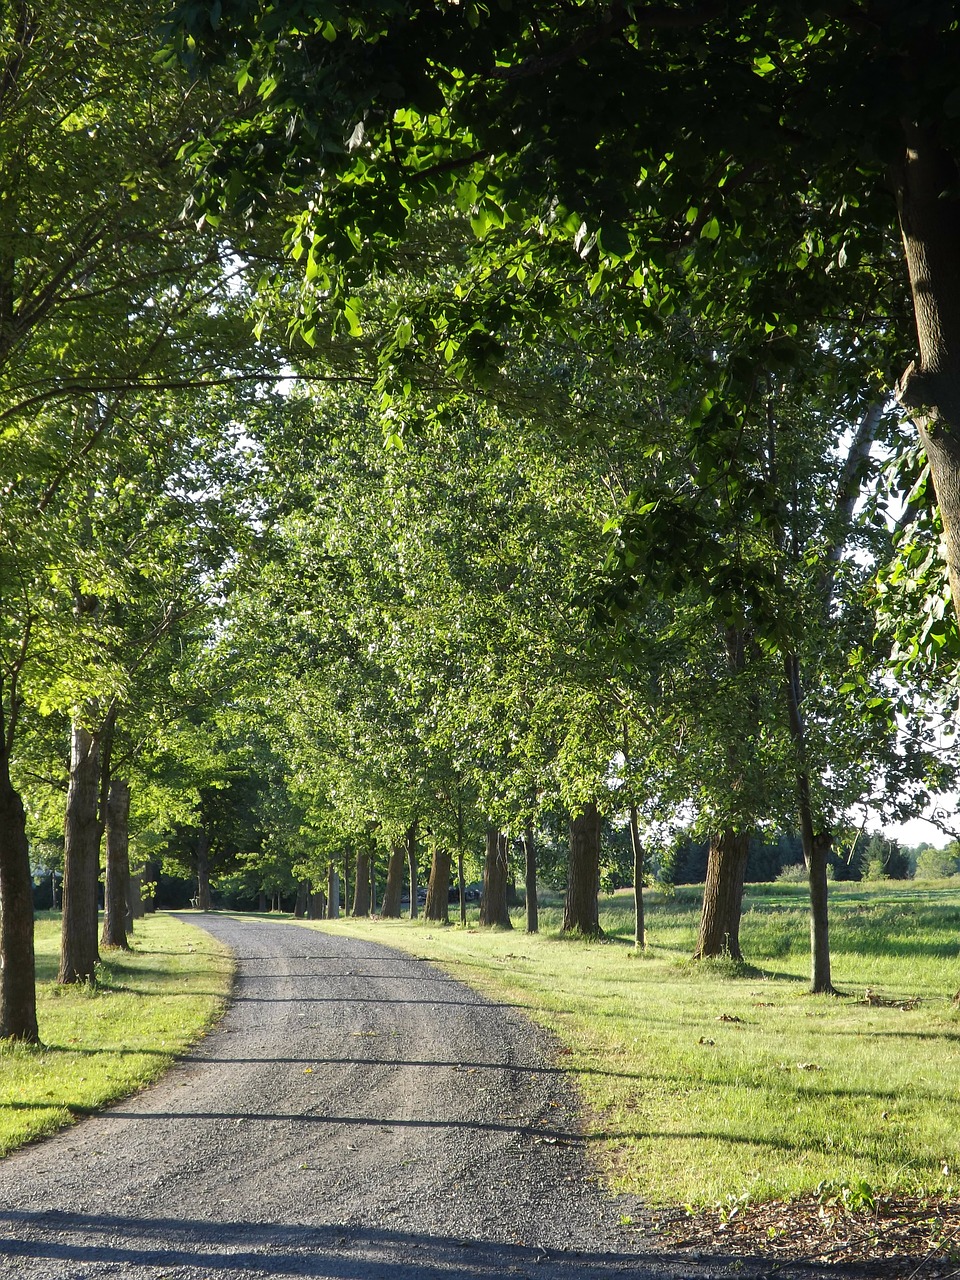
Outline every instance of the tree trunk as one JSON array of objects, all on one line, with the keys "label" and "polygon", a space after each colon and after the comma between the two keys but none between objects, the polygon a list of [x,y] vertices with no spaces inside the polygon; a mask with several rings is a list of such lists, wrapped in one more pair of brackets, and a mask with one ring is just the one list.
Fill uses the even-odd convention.
[{"label": "tree trunk", "polygon": [[387,871],[387,878],[380,915],[385,918],[399,918],[402,892],[404,860],[406,850],[403,842],[396,841],[391,849]]},{"label": "tree trunk", "polygon": [[410,892],[409,911],[409,919],[416,919],[418,915],[418,887],[417,846],[417,829],[418,825],[415,820],[406,831],[406,852]]},{"label": "tree trunk", "polygon": [[309,898],[308,912],[310,920],[320,920],[326,918],[327,902],[325,894],[321,889],[311,891]]},{"label": "tree trunk", "polygon": [[36,1005],[34,939],[34,919],[31,874],[24,808],[19,794],[11,783],[7,747],[0,741],[0,1038],[39,1043]]},{"label": "tree trunk", "polygon": [[293,914],[295,919],[302,919],[306,917],[310,889],[309,882],[305,881],[300,881],[298,885]]},{"label": "tree trunk", "polygon": [[639,835],[637,805],[630,805],[629,820],[634,867],[633,871],[635,912],[635,946],[644,950],[646,945],[643,887],[645,871],[645,863],[644,850]]},{"label": "tree trunk", "polygon": [[127,886],[127,897],[125,917],[125,928],[128,936],[133,933],[135,919],[143,917],[142,892],[142,874],[131,872],[128,877]]},{"label": "tree trunk", "polygon": [[598,897],[599,891],[600,819],[596,803],[589,802],[582,812],[570,821],[567,889],[562,929],[563,933],[575,933],[590,937],[600,937]]},{"label": "tree trunk", "polygon": [[537,855],[532,826],[525,829],[523,838],[525,869],[526,929],[527,933],[537,933],[539,925],[537,891]]},{"label": "tree trunk", "polygon": [[[198,836],[196,850],[197,883],[198,887],[197,901],[198,909],[202,912],[209,912],[212,908],[210,881],[210,863],[209,859],[210,847],[209,838],[205,830],[201,830]],[[265,896],[261,891],[262,911],[266,909],[266,901]]]},{"label": "tree trunk", "polygon": [[832,835],[826,832],[816,833],[813,839],[808,867],[810,902],[811,988],[812,993],[836,994],[832,982],[829,940],[828,891],[827,867],[829,854],[832,847]]},{"label": "tree trunk", "polygon": [[913,298],[920,358],[905,371],[899,387],[900,402],[917,424],[930,467],[943,524],[953,609],[960,612],[960,193],[960,177],[955,159],[938,144],[933,129],[908,123],[905,127],[905,154],[898,191],[900,221]]},{"label": "tree trunk", "polygon": [[144,914],[153,914],[156,910],[156,904],[161,868],[158,862],[149,859],[144,870],[146,892],[141,892],[141,902]]},{"label": "tree trunk", "polygon": [[452,858],[449,848],[441,844],[434,844],[424,914],[425,919],[449,925],[449,886]]},{"label": "tree trunk", "polygon": [[815,834],[806,751],[805,727],[803,718],[799,660],[795,655],[787,653],[784,657],[785,691],[790,729],[797,761],[796,785],[801,841],[809,878],[810,901],[811,993],[835,994],[831,976],[831,965],[829,949],[827,861],[833,838],[827,833]]},{"label": "tree trunk", "polygon": [[98,811],[100,775],[99,740],[78,722],[72,725],[70,774],[65,819],[63,905],[59,983],[68,984],[95,981],[98,958],[98,890],[101,829]]},{"label": "tree trunk", "polygon": [[480,926],[512,929],[507,903],[508,864],[507,857],[507,843],[496,828],[488,825],[486,833],[486,848],[483,889],[480,907]]},{"label": "tree trunk", "polygon": [[353,917],[362,917],[370,915],[370,883],[371,877],[369,852],[358,846],[356,854],[355,877],[355,885],[352,911]]},{"label": "tree trunk", "polygon": [[106,808],[106,847],[105,902],[101,942],[102,947],[129,950],[126,925],[129,894],[129,830],[130,788],[126,781],[115,777],[110,784]]},{"label": "tree trunk", "polygon": [[745,872],[749,853],[749,833],[727,827],[711,838],[699,933],[694,959],[716,958],[725,955],[737,960],[743,959],[739,938]]},{"label": "tree trunk", "polygon": [[376,846],[375,842],[371,842],[369,862],[370,901],[369,912],[371,916],[377,915],[377,894],[376,861]]},{"label": "tree trunk", "polygon": [[340,877],[335,863],[331,862],[328,867],[327,911],[326,918],[331,919],[338,919],[340,915]]}]

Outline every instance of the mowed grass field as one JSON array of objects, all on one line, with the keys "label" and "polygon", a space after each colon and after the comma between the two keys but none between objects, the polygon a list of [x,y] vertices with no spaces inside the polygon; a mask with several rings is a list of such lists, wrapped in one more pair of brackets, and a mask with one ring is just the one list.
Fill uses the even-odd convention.
[{"label": "mowed grass field", "polygon": [[541,935],[525,935],[520,911],[513,933],[392,921],[342,920],[313,926],[363,936],[421,955],[498,999],[509,1000],[556,1033],[563,1046],[562,1062],[576,1074],[586,1107],[588,1135],[595,1156],[614,1187],[657,1202],[704,1206],[818,1194],[860,1208],[881,1194],[960,1196],[960,1016],[953,1002],[960,985],[960,881],[831,885],[831,937],[837,998],[808,995],[808,932],[805,889],[800,885],[748,885],[741,938],[750,968],[690,963],[699,915],[700,888],[680,888],[671,896],[647,894],[649,950],[641,956],[632,947],[632,897],[624,893],[603,901],[604,942],[560,941],[558,908],[541,910]]},{"label": "mowed grass field", "polygon": [[131,953],[105,952],[97,986],[60,987],[55,983],[59,955],[60,917],[38,920],[36,934],[40,1049],[0,1041],[0,1156],[28,1140],[44,1135],[155,1080],[173,1062],[175,1055],[197,1039],[220,1015],[229,991],[233,968],[231,954],[204,931],[158,913],[137,921]]}]

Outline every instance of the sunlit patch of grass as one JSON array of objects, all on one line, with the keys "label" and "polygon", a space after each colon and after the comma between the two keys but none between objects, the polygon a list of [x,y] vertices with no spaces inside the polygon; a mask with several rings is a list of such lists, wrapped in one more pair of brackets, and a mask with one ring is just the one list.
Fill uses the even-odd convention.
[{"label": "sunlit patch of grass", "polygon": [[59,919],[38,920],[36,932],[40,1049],[0,1041],[0,1156],[27,1141],[52,1132],[77,1117],[128,1094],[156,1079],[182,1050],[199,1037],[220,1014],[229,990],[234,965],[228,950],[205,932],[161,914],[138,920],[131,953],[107,952],[95,986],[60,987],[55,983],[59,943]]},{"label": "sunlit patch of grass", "polygon": [[748,885],[741,937],[749,966],[692,964],[701,892],[695,887],[647,897],[649,948],[642,956],[629,945],[633,927],[630,898],[620,894],[602,904],[603,942],[559,941],[556,909],[542,912],[543,933],[528,937],[519,911],[513,934],[399,921],[340,920],[317,927],[364,936],[423,956],[498,999],[511,1001],[556,1033],[566,1050],[562,1062],[576,1074],[585,1104],[590,1145],[614,1187],[656,1200],[702,1205],[737,1197],[782,1198],[815,1191],[820,1184],[869,1185],[877,1192],[948,1194],[960,1183],[960,1018],[951,1001],[960,984],[960,884],[876,883],[831,885],[833,971],[840,998],[808,995],[808,919],[803,885]]}]

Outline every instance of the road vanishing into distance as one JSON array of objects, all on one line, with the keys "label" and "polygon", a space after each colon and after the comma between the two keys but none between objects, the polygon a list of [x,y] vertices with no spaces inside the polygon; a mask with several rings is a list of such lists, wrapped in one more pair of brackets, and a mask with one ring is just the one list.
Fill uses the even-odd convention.
[{"label": "road vanishing into distance", "polygon": [[[28,1280],[115,1277],[131,1280],[248,1280],[320,1276],[329,1280],[435,1280],[516,1277],[598,1280],[608,1277],[757,1277],[772,1274],[761,1260],[663,1251],[656,1237],[638,1231],[643,1211],[605,1197],[586,1161],[574,1090],[555,1062],[555,1044],[513,1007],[492,1003],[429,965],[384,947],[288,924],[208,915],[188,918],[234,949],[238,966],[232,1001],[223,1021],[156,1085],[60,1134],[0,1160],[0,1276]],[[824,1276],[824,1269],[780,1267],[777,1276]]]}]

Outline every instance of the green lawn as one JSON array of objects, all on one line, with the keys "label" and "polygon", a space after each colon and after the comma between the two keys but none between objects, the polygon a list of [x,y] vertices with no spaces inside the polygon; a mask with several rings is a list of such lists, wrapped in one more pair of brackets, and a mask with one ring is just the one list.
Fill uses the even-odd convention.
[{"label": "green lawn", "polygon": [[672,897],[648,894],[650,951],[641,957],[630,946],[632,902],[624,895],[605,900],[601,919],[608,939],[600,944],[558,941],[559,910],[546,907],[540,936],[380,921],[324,922],[320,928],[359,934],[423,955],[491,994],[510,999],[559,1035],[587,1105],[589,1141],[615,1187],[658,1201],[701,1205],[786,1197],[817,1191],[865,1199],[882,1192],[960,1195],[960,1018],[952,1003],[960,984],[960,882],[831,885],[834,980],[843,993],[840,999],[807,995],[808,941],[803,885],[748,885],[741,941],[754,971],[734,975],[728,966],[690,964],[699,910],[699,889],[681,888]]},{"label": "green lawn", "polygon": [[98,987],[59,987],[56,983],[60,919],[41,919],[37,925],[38,1015],[42,1049],[0,1042],[0,1156],[29,1140],[54,1131],[76,1117],[130,1093],[153,1080],[220,1015],[230,986],[233,962],[228,951],[203,931],[160,914],[137,921],[132,953],[106,953]]}]

